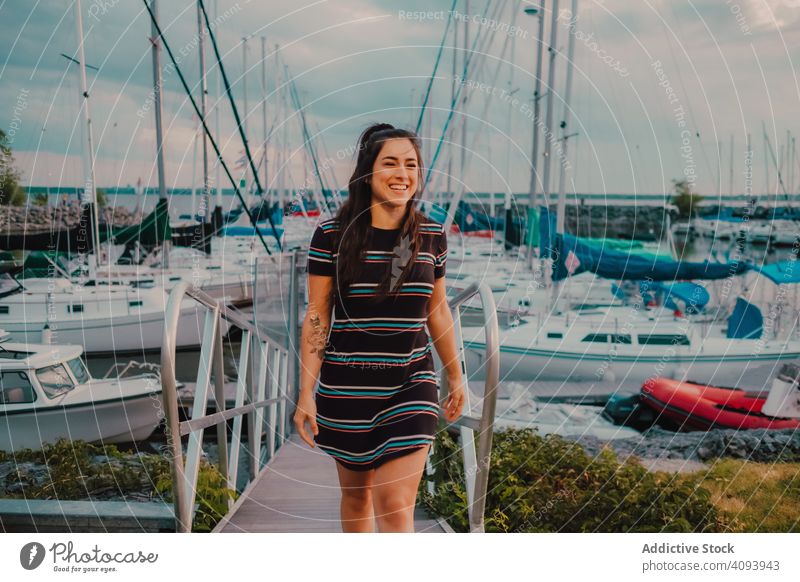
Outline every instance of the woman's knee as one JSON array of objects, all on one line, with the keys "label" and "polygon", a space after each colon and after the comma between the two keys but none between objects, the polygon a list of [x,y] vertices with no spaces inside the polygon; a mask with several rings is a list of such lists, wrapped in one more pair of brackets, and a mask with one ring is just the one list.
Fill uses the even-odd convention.
[{"label": "woman's knee", "polygon": [[359,505],[367,506],[372,503],[372,492],[370,486],[366,485],[365,486],[349,487],[344,487],[341,489],[343,501],[355,506],[361,506]]},{"label": "woman's knee", "polygon": [[403,513],[410,510],[415,505],[415,495],[402,491],[388,489],[388,490],[375,493],[374,500],[374,505],[376,512],[376,517],[392,517]]}]

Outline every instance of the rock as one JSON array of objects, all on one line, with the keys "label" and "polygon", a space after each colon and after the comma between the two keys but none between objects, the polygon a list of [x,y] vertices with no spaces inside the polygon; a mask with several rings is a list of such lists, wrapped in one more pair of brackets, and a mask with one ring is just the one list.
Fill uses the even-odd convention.
[{"label": "rock", "polygon": [[[81,206],[79,201],[72,200],[57,207],[51,206],[42,207],[36,206],[18,207],[6,206],[0,207],[0,230],[10,232],[15,234],[30,231],[40,231],[45,229],[71,227],[78,225],[81,217]],[[115,226],[128,226],[141,220],[141,215],[135,215],[125,207],[107,207],[100,209],[99,215],[101,223],[109,223]]]},{"label": "rock", "polygon": [[621,439],[604,442],[594,438],[584,437],[573,438],[590,454],[595,455],[605,446],[609,446],[621,457],[633,454],[644,459],[683,459],[695,461],[705,461],[723,457],[744,459],[761,462],[800,462],[800,432],[791,429],[781,430],[748,430],[716,429],[705,432],[674,433],[657,428],[653,428],[634,439]]}]

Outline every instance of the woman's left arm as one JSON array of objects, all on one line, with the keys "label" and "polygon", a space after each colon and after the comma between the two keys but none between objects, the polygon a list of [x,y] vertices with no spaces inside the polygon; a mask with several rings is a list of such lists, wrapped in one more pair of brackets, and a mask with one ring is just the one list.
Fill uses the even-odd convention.
[{"label": "woman's left arm", "polygon": [[433,292],[430,300],[427,319],[427,325],[435,348],[446,370],[449,395],[444,407],[446,419],[451,422],[460,417],[462,412],[464,401],[464,385],[461,364],[457,351],[453,318],[447,300],[445,282],[445,278],[441,277],[434,280]]}]

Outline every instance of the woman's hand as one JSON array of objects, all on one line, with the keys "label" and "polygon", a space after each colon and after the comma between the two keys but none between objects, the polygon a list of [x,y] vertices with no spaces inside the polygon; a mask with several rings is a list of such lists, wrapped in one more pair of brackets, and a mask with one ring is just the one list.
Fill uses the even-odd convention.
[{"label": "woman's hand", "polygon": [[303,394],[299,397],[297,408],[293,418],[294,423],[297,431],[300,436],[310,447],[314,448],[315,444],[312,437],[306,432],[305,423],[308,422],[314,436],[318,435],[318,427],[316,421],[316,404],[312,395]]},{"label": "woman's hand", "polygon": [[452,422],[458,419],[462,414],[464,402],[464,392],[463,377],[460,375],[454,378],[448,377],[448,396],[446,399],[444,407],[445,413],[445,417],[448,422]]}]

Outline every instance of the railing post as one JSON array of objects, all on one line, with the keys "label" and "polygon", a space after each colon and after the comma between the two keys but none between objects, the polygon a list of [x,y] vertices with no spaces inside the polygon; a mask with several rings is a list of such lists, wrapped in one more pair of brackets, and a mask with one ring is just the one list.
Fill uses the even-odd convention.
[{"label": "railing post", "polygon": [[299,395],[297,392],[299,385],[299,357],[300,353],[299,338],[299,313],[300,297],[299,299],[298,258],[296,249],[290,256],[289,304],[289,310],[287,342],[287,350],[292,363],[290,377],[289,381],[293,389],[291,393],[292,403],[296,402]]},{"label": "railing post", "polygon": [[[261,330],[259,322],[260,287],[259,278],[259,259],[254,256],[253,261],[252,295],[253,309],[252,323],[254,327],[255,333],[251,335],[248,347],[250,354],[248,365],[245,371],[246,378],[247,398],[248,402],[254,402],[258,401],[257,394],[258,371],[261,364],[262,354]],[[247,414],[247,435],[248,441],[247,445],[249,473],[250,480],[254,480],[260,469],[260,442],[255,442],[259,438],[257,425],[259,418],[257,411],[253,411]]]},{"label": "railing post", "polygon": [[[284,393],[284,402],[283,400],[285,423],[282,443],[288,438],[285,426],[291,426],[291,420],[289,417],[293,412],[294,404],[297,400],[296,396],[294,392],[294,388],[289,378],[290,374],[289,369],[290,360],[288,352],[279,352],[278,355],[281,363],[280,368],[280,372],[279,385],[283,387]],[[287,400],[291,397],[290,402],[293,406],[287,406]]]},{"label": "railing post", "polygon": [[479,290],[484,308],[485,322],[485,343],[487,352],[486,363],[486,376],[482,412],[479,428],[479,434],[477,474],[475,478],[474,507],[471,517],[471,532],[484,532],[484,517],[489,474],[496,408],[496,391],[499,378],[499,332],[497,322],[497,314],[492,294],[486,286],[482,285]]},{"label": "railing post", "polygon": [[272,348],[271,384],[277,397],[283,397],[277,405],[278,415],[278,440],[281,445],[286,441],[286,413],[287,409],[286,402],[288,395],[285,390],[286,387],[280,385],[281,366],[280,349],[276,348]]},{"label": "railing post", "polygon": [[[237,408],[243,406],[248,384],[247,383],[248,375],[247,371],[250,365],[251,346],[252,346],[251,332],[248,330],[243,330],[242,334],[240,354],[239,358],[236,397],[234,406]],[[239,461],[239,455],[241,447],[241,429],[244,417],[241,415],[237,415],[233,422],[232,438],[231,439],[229,459],[233,459],[233,464],[230,469],[228,477],[228,484],[230,488],[235,488],[238,479]],[[229,508],[233,501],[229,500]],[[227,447],[227,440],[225,444]]]},{"label": "railing post", "polygon": [[[213,365],[214,352],[216,348],[219,318],[219,308],[213,308],[206,311],[199,365],[191,415],[192,419],[200,418],[206,415],[207,410],[211,370]],[[185,484],[187,491],[184,500],[186,512],[190,514],[196,495],[195,485],[198,479],[204,429],[190,432],[187,446],[185,476]]]},{"label": "railing post", "polygon": [[[250,397],[250,402],[257,402],[263,398],[268,363],[266,343],[257,338],[255,343],[257,358],[253,358],[253,368],[251,368]],[[264,410],[258,409],[248,415],[248,432],[250,459],[250,476],[251,480],[255,478],[260,470],[261,446],[261,427]]]},{"label": "railing post", "polygon": [[[450,308],[453,316],[458,352],[464,376],[465,398],[465,414],[453,423],[460,427],[468,503],[470,532],[484,532],[484,520],[496,407],[496,390],[499,379],[500,358],[499,343],[499,333],[496,306],[491,291],[485,283],[474,283],[450,300]],[[465,421],[471,412],[471,406],[460,315],[460,306],[476,294],[480,295],[485,322],[484,326],[486,355],[484,364],[486,368],[482,412],[478,425],[479,430],[477,452],[475,448],[474,431]],[[440,399],[447,397],[446,379],[440,389]],[[433,493],[432,485],[427,491]],[[426,468],[431,469],[429,462]]]},{"label": "railing post", "polygon": [[[218,312],[216,316],[217,319],[213,359],[214,391],[217,411],[224,411],[226,408],[225,393],[224,392],[225,382],[223,352],[223,336],[221,328],[222,321]],[[221,422],[216,427],[218,450],[218,470],[227,483],[229,478],[230,470],[227,443],[228,443],[227,432],[227,422]],[[229,507],[233,501],[229,499]],[[234,463],[238,461],[234,458]]]},{"label": "railing post", "polygon": [[165,322],[161,356],[161,372],[162,396],[166,419],[167,450],[171,468],[174,513],[176,518],[176,530],[179,534],[191,531],[191,512],[187,511],[185,483],[184,461],[180,430],[175,369],[175,360],[177,327],[183,298],[190,285],[185,282],[179,282],[169,295],[165,312]]}]

